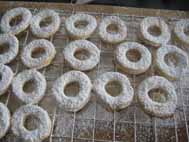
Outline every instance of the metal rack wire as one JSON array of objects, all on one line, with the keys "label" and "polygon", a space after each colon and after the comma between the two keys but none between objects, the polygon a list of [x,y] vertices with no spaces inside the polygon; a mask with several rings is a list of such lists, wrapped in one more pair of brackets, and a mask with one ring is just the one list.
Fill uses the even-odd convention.
[{"label": "metal rack wire", "polygon": [[[56,47],[57,53],[56,57],[50,66],[40,70],[46,77],[48,83],[48,87],[46,95],[39,105],[48,111],[51,117],[53,126],[50,137],[44,141],[55,142],[107,142],[111,141],[116,142],[122,142],[126,141],[133,142],[173,142],[171,141],[180,142],[185,142],[189,141],[189,99],[188,94],[189,90],[188,85],[189,77],[189,73],[184,73],[182,78],[178,81],[174,82],[179,98],[179,103],[174,116],[171,118],[164,120],[148,116],[142,110],[135,99],[131,106],[119,112],[110,112],[108,111],[98,103],[93,92],[92,93],[92,97],[90,101],[80,112],[74,113],[68,113],[56,107],[50,89],[53,82],[62,74],[70,70],[71,69],[64,60],[62,55],[62,51],[65,45],[66,45],[71,41],[66,34],[64,27],[64,19],[77,11],[71,10],[73,11],[56,10],[61,15],[62,22],[60,30],[52,37],[50,39]],[[96,33],[88,39],[98,46],[101,51],[101,57],[100,62],[94,70],[85,72],[91,79],[93,81],[100,74],[107,71],[117,71],[121,72],[114,62],[114,49],[116,45],[105,44],[101,41]],[[143,16],[127,15],[119,15],[118,13],[114,13],[114,15],[118,16],[125,21],[128,28],[128,36],[127,41],[136,41],[141,42],[138,38],[137,34],[140,21],[144,18]],[[142,79],[152,75],[157,74],[152,64],[150,70],[141,75],[132,75],[126,74],[129,78],[135,90]],[[12,113],[13,111],[21,105],[22,105],[12,94],[10,89],[6,98],[2,98],[8,106]],[[29,30],[28,30],[19,37],[20,43],[20,51],[28,43],[36,38],[32,36]],[[14,62],[10,64],[15,73],[19,72],[27,68],[22,65],[18,55],[18,58]],[[21,141],[20,138],[13,136],[11,131],[0,141],[5,142],[14,142]],[[164,17],[170,28],[172,28],[174,24],[178,19]],[[105,16],[110,15],[105,13],[97,13],[87,12],[96,17],[98,21]],[[34,14],[40,9],[31,9]],[[177,44],[172,39],[169,44]],[[155,50],[148,46],[152,53]]]}]

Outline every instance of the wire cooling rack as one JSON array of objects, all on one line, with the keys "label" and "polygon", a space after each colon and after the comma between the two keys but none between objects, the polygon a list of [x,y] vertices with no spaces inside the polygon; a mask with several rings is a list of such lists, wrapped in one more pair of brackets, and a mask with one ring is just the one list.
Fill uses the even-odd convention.
[{"label": "wire cooling rack", "polygon": [[[137,102],[135,98],[132,104],[128,108],[118,112],[112,112],[108,111],[97,101],[94,93],[92,91],[92,97],[89,103],[80,111],[76,113],[68,113],[61,109],[56,107],[55,102],[52,96],[51,89],[52,83],[60,76],[71,69],[64,60],[62,52],[64,47],[71,41],[65,31],[64,23],[65,19],[77,11],[67,11],[54,9],[60,14],[62,23],[59,31],[48,40],[52,41],[56,48],[57,54],[51,65],[39,71],[46,75],[48,86],[45,97],[38,105],[47,110],[52,120],[52,128],[51,135],[44,142],[120,142],[187,142],[189,139],[189,89],[188,85],[189,81],[189,70],[186,70],[178,81],[173,82],[176,88],[178,96],[178,105],[174,116],[168,119],[160,119],[153,117],[151,117],[143,112],[140,106]],[[101,51],[101,57],[100,62],[97,67],[92,70],[85,73],[90,77],[92,81],[99,75],[108,71],[118,71],[124,73],[118,69],[114,61],[114,50],[116,46],[104,43],[100,40],[98,35],[95,32],[88,40],[94,43]],[[102,18],[106,16],[114,15],[118,16],[125,21],[128,29],[128,35],[126,41],[135,41],[145,44],[138,39],[139,25],[144,16],[129,15],[123,14],[110,14],[104,13],[84,12],[96,17],[98,22]],[[23,105],[13,94],[10,89],[7,93],[0,98],[9,108],[12,114],[19,106]],[[132,75],[126,74],[129,78],[135,90],[140,82],[147,77],[158,74],[155,69],[153,63],[149,70],[143,74],[139,75]],[[37,38],[32,35],[29,29],[18,37],[20,42],[20,51],[31,41]],[[17,59],[8,65],[14,70],[15,74],[27,68],[21,63],[19,54]],[[19,137],[15,137],[10,130],[4,138],[0,140],[2,142],[19,142],[23,141]],[[175,22],[180,19],[162,17],[168,24],[170,29],[172,30]],[[178,45],[179,47],[188,52],[185,47],[180,45],[171,38],[170,44]],[[31,9],[33,14],[37,13],[40,9]],[[152,53],[156,50],[147,45]],[[35,121],[30,121],[31,125],[34,125]]]}]

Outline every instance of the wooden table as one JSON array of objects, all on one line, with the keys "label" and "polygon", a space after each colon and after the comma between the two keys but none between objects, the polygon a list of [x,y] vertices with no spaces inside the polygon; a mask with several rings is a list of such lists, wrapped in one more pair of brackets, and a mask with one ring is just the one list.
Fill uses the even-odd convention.
[{"label": "wooden table", "polygon": [[10,2],[6,1],[8,2],[0,2],[0,10],[4,10],[12,8],[21,6],[25,7],[36,8],[52,8],[63,9],[66,11],[85,11],[89,12],[108,13],[115,13],[132,15],[145,16],[157,16],[174,17],[182,17],[184,18],[189,17],[189,12],[184,11],[168,10],[150,9],[139,8],[123,7],[112,6],[98,5],[81,5],[71,4],[57,3],[53,3],[35,2]]}]

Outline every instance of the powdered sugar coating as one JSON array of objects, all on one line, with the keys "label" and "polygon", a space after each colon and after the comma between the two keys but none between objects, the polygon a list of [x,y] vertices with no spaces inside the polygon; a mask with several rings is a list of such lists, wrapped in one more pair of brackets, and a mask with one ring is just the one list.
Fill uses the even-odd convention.
[{"label": "powdered sugar coating", "polygon": [[10,113],[8,109],[7,106],[6,106],[2,103],[0,103],[0,117],[1,115],[0,124],[0,138],[2,138],[7,132],[10,126],[10,116],[11,118]]},{"label": "powdered sugar coating", "polygon": [[11,83],[12,80],[14,75],[10,67],[6,66],[7,65],[0,64],[0,73],[1,77],[0,84],[0,95],[1,95],[6,92]]},{"label": "powdered sugar coating", "polygon": [[[173,80],[180,78],[180,77],[182,74],[183,70],[187,68],[188,64],[189,64],[188,57],[187,53],[181,49],[173,45],[163,45],[163,46],[159,48],[156,52],[156,56],[155,59],[156,65],[158,68],[163,74],[164,75],[170,79]],[[179,63],[176,66],[172,65],[170,61],[170,65],[165,62],[165,56],[169,54],[170,54],[173,53],[177,55],[177,57],[181,60],[177,61]],[[183,64],[180,63],[184,62],[183,63]]]},{"label": "powdered sugar coating", "polygon": [[[32,142],[40,142],[49,136],[51,131],[51,121],[48,115],[48,114],[45,110],[38,106],[34,105],[24,105],[22,106],[16,110],[17,111],[13,114],[11,122],[12,122],[12,130],[15,135],[21,138],[25,141]],[[31,117],[29,116],[34,116],[39,119],[38,124],[38,125],[36,129],[32,130],[28,130],[25,126],[25,122],[27,117]]]},{"label": "powdered sugar coating", "polygon": [[11,34],[1,34],[0,37],[0,45],[6,44],[4,45],[8,44],[8,51],[7,51],[4,53],[0,54],[0,63],[2,64],[6,64],[10,62],[17,56],[19,49],[19,42],[15,36]]},{"label": "powdered sugar coating", "polygon": [[[161,18],[153,17],[147,17],[145,18],[144,18],[140,24],[140,27],[141,37],[144,41],[147,44],[151,45],[155,47],[158,47],[162,45],[167,44],[171,37],[170,31],[168,26]],[[159,28],[161,33],[159,34],[161,35],[155,36],[149,33],[149,31],[148,31],[150,27],[157,27]]]},{"label": "powdered sugar coating", "polygon": [[[116,48],[116,61],[124,68],[124,72],[125,71],[132,74],[139,74],[145,72],[150,66],[152,61],[152,57],[150,51],[144,46],[136,42],[125,42],[121,44]],[[127,58],[126,53],[130,50],[137,50],[139,52],[141,56],[139,60],[135,62],[131,61]]]},{"label": "powdered sugar coating", "polygon": [[[65,23],[65,27],[67,31],[70,36],[76,39],[85,39],[89,37],[90,37],[90,36],[95,30],[97,26],[97,23],[95,17],[92,16],[87,14],[82,13],[78,13],[78,14],[71,15],[70,17],[66,19]],[[77,22],[85,22],[87,23],[85,27],[82,28],[76,27]]]},{"label": "powdered sugar coating", "polygon": [[[138,93],[137,91],[138,99],[138,100],[144,109],[144,111],[150,114],[151,115],[162,118],[168,117],[173,115],[175,111],[177,104],[177,95],[174,87],[171,82],[170,82],[166,79],[164,77],[156,76],[151,76],[141,82],[138,88]],[[149,97],[148,92],[153,89],[157,89],[159,88],[165,90],[167,94],[166,93],[166,98],[167,98],[166,102],[158,102],[154,101]]]},{"label": "powdered sugar coating", "polygon": [[[60,107],[61,107],[67,111],[74,112],[81,110],[88,102],[91,96],[91,91],[92,85],[90,80],[88,76],[82,72],[78,71],[70,71],[64,74],[54,82],[52,90],[53,94],[58,102]],[[71,82],[75,82],[79,83],[80,89],[79,88],[79,93],[75,96],[74,97],[70,96],[66,96],[65,92],[64,94],[64,89],[69,83],[73,83]]]},{"label": "powdered sugar coating", "polygon": [[[38,37],[43,38],[47,38],[56,33],[58,30],[60,26],[60,21],[61,23],[60,18],[58,13],[57,13],[53,10],[45,9],[47,10],[44,10],[40,11],[37,15],[33,16],[32,20],[31,21],[30,27],[33,34]],[[42,27],[40,25],[41,22],[45,19],[47,18],[51,18],[51,23],[46,26]]]},{"label": "powdered sugar coating", "polygon": [[[25,65],[30,68],[33,68],[40,69],[49,65],[55,56],[56,52],[54,45],[49,41],[44,39],[39,39],[41,40],[35,40],[31,42],[27,45],[25,46],[21,55],[21,59],[24,64]],[[33,50],[34,51],[35,51],[42,48],[44,49],[44,54],[43,54],[39,57],[36,58],[32,57]]]},{"label": "powdered sugar coating", "polygon": [[188,46],[189,44],[189,38],[187,34],[185,33],[185,29],[189,27],[189,19],[182,19],[177,22],[176,23],[175,27],[174,28],[174,32],[176,36],[179,40],[180,41],[186,45]]},{"label": "powdered sugar coating", "polygon": [[[114,44],[115,43],[119,43],[126,39],[127,33],[127,28],[124,21],[119,18],[120,17],[114,16],[108,16],[104,18],[103,18],[99,26],[99,35],[102,40],[106,42]],[[117,27],[118,31],[115,33],[111,33],[107,31],[108,26],[110,26],[111,25],[115,25]]]},{"label": "powdered sugar coating", "polygon": [[[78,70],[83,71],[89,70],[93,68],[99,63],[100,59],[100,51],[97,46],[92,43],[92,42],[85,40],[77,40],[68,44],[65,48],[63,53],[66,61],[70,64],[71,67]],[[88,51],[89,55],[89,57],[87,59],[83,60],[78,59],[74,56],[77,51],[82,51],[80,50],[84,50]]]},{"label": "powdered sugar coating", "polygon": [[[46,87],[46,82],[45,78],[41,73],[34,69],[29,69],[31,70],[25,70],[21,72],[13,79],[12,84],[12,89],[14,94],[23,102],[27,104],[35,104],[39,102],[43,97],[45,95]],[[24,92],[23,87],[26,82],[28,82],[29,81],[34,81],[35,85],[35,90],[32,90],[32,92]]]},{"label": "powdered sugar coating", "polygon": [[[116,110],[123,109],[129,106],[131,103],[133,99],[134,95],[134,91],[132,87],[128,78],[124,75],[120,73],[116,72],[107,72],[101,75],[94,81],[93,85],[93,89],[96,93],[97,96],[107,105],[113,110]],[[121,84],[122,88],[122,90],[120,94],[117,94],[118,96],[113,97],[106,91],[105,87],[109,82],[113,82],[111,81],[117,81]]]},{"label": "powdered sugar coating", "polygon": [[[27,9],[22,7],[17,7],[19,8],[15,8],[8,11],[4,14],[1,20],[1,30],[6,33],[10,33],[14,35],[16,35],[24,31],[29,26],[31,18],[32,18],[32,16],[31,12]],[[10,24],[12,19],[16,18],[17,16],[21,16],[22,18],[22,19],[19,23],[19,24],[12,26]]]}]

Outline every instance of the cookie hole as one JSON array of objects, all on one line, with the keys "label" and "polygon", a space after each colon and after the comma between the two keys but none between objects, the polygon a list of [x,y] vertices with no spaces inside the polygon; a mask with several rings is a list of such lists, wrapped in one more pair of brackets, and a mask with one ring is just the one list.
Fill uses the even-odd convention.
[{"label": "cookie hole", "polygon": [[83,20],[79,20],[81,21],[76,21],[74,24],[75,27],[80,29],[84,29],[88,24],[88,22]]},{"label": "cookie hole", "polygon": [[38,58],[43,56],[44,54],[45,56],[45,49],[41,47],[37,47],[39,48],[36,48],[32,51],[31,56],[33,58]]},{"label": "cookie hole", "polygon": [[156,36],[160,36],[161,34],[161,29],[157,26],[152,26],[148,28],[148,31],[151,35]]},{"label": "cookie hole", "polygon": [[39,118],[33,115],[28,115],[25,119],[24,123],[24,127],[28,130],[30,131],[35,130],[39,127],[39,122],[40,122]]},{"label": "cookie hole", "polygon": [[189,36],[189,25],[187,25],[184,29],[184,31],[185,35]]},{"label": "cookie hole", "polygon": [[158,88],[157,88],[150,90],[148,93],[149,97],[154,101],[156,102],[163,103],[167,101],[167,92],[165,90]]},{"label": "cookie hole", "polygon": [[78,95],[76,94],[79,94],[80,88],[80,86],[78,82],[70,82],[70,83],[66,85],[64,89],[64,93],[68,96],[74,97]]},{"label": "cookie hole", "polygon": [[166,55],[165,55],[164,59],[167,65],[173,67],[177,67],[177,66],[181,67],[185,67],[187,64],[185,59],[183,55],[176,53],[178,52],[172,52],[174,53],[169,53]]},{"label": "cookie hole", "polygon": [[126,52],[126,56],[130,61],[135,62],[139,61],[141,59],[141,55],[139,51],[135,49],[131,49]]},{"label": "cookie hole", "polygon": [[13,17],[10,22],[10,26],[12,27],[20,24],[22,20],[22,15],[18,15],[18,16]]},{"label": "cookie hole", "polygon": [[119,32],[119,29],[117,25],[115,24],[111,24],[107,26],[107,32],[111,34],[115,34]]},{"label": "cookie hole", "polygon": [[89,58],[90,56],[89,52],[87,50],[81,49],[83,50],[77,50],[74,54],[75,57],[80,60],[85,60]]},{"label": "cookie hole", "polygon": [[23,87],[23,91],[27,93],[32,93],[36,88],[37,87],[35,81],[34,80],[30,80],[26,82],[25,83]]},{"label": "cookie hole", "polygon": [[52,18],[51,17],[47,17],[43,19],[42,19],[39,24],[41,28],[42,27],[46,27],[52,23]]},{"label": "cookie hole", "polygon": [[9,44],[8,43],[4,43],[0,45],[0,54],[3,54],[9,51]]},{"label": "cookie hole", "polygon": [[122,91],[123,87],[122,89],[122,86],[119,81],[111,81],[107,83],[105,87],[105,89],[109,95],[113,96],[114,97],[118,96]]}]

